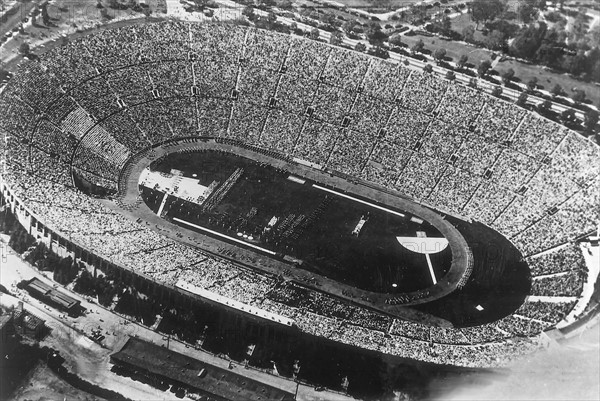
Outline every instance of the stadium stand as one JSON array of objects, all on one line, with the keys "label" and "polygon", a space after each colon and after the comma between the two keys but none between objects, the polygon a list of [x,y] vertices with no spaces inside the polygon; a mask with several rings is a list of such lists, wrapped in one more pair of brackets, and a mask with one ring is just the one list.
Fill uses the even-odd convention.
[{"label": "stadium stand", "polygon": [[196,137],[227,138],[358,177],[379,186],[483,222],[513,241],[530,263],[534,277],[531,294],[579,297],[586,274],[579,249],[569,242],[593,230],[600,220],[600,148],[580,135],[513,105],[472,89],[355,52],[315,42],[245,27],[164,22],[123,27],[85,36],[41,55],[41,61],[25,61],[0,96],[1,127],[4,164],[2,191],[8,199],[18,199],[39,222],[71,241],[148,278],[170,285],[181,279],[224,296],[295,320],[301,331],[396,356],[467,366],[493,366],[539,347],[536,335],[558,323],[572,307],[571,303],[526,302],[517,312],[495,323],[466,329],[432,328],[419,323],[406,322],[341,302],[330,295],[312,292],[298,285],[280,285],[275,279],[251,274],[229,262],[213,258],[170,239],[146,226],[123,218],[73,185],[71,170],[99,186],[116,191],[120,173],[132,154],[175,138]]}]

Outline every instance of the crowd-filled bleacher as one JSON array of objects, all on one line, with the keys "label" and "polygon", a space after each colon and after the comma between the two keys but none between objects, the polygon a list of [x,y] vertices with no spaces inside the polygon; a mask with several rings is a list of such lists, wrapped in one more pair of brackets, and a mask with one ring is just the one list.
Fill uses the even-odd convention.
[{"label": "crowd-filled bleacher", "polygon": [[26,61],[0,96],[0,128],[5,168],[1,176],[10,189],[49,228],[114,263],[170,285],[182,280],[229,298],[292,318],[306,332],[377,351],[439,363],[486,367],[537,347],[535,340],[513,336],[532,336],[560,321],[573,306],[573,301],[525,303],[518,311],[494,323],[463,329],[430,327],[397,319],[297,285],[254,274],[232,263],[201,253],[161,234],[157,227],[131,221],[73,187],[70,168],[95,184],[114,190],[128,157],[151,145],[177,138],[200,136],[228,138],[267,149],[367,181],[491,225],[514,242],[532,267],[532,295],[578,298],[587,274],[576,244],[554,249],[592,230],[600,219],[600,150],[595,144],[575,133],[511,104],[422,72],[340,48],[245,27],[165,22],[100,31],[44,53],[39,61]]}]

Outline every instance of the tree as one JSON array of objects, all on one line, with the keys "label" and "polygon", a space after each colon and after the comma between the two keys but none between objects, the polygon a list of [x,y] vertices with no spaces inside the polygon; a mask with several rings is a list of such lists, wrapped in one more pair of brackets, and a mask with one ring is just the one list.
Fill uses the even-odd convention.
[{"label": "tree", "polygon": [[50,18],[48,13],[47,8],[48,3],[46,2],[41,6],[42,20],[42,21],[45,26],[49,26],[50,24]]},{"label": "tree", "polygon": [[594,129],[599,120],[599,115],[598,111],[591,109],[590,109],[585,113],[584,120],[584,124],[586,128],[586,131],[589,133],[593,132]]},{"label": "tree", "polygon": [[552,102],[551,101],[546,99],[547,100],[545,100],[537,105],[537,109],[540,114],[544,114],[550,110],[552,106]]},{"label": "tree", "polygon": [[489,71],[491,68],[491,62],[488,60],[483,60],[480,64],[477,70],[478,74],[480,77],[484,77]]},{"label": "tree", "polygon": [[361,52],[367,51],[366,50],[366,45],[364,43],[360,42],[358,42],[355,46],[355,50]]},{"label": "tree", "polygon": [[433,67],[429,64],[425,64],[423,68],[423,71],[427,73],[429,73],[433,72]]},{"label": "tree", "polygon": [[575,111],[574,110],[569,108],[570,109],[565,109],[561,114],[561,120],[565,123],[567,124],[572,123],[576,121]]},{"label": "tree", "polygon": [[518,97],[516,104],[523,107],[526,105],[528,98],[528,94],[525,92],[521,92]]},{"label": "tree", "polygon": [[456,64],[457,68],[459,69],[463,69],[467,64],[468,60],[468,56],[466,54],[462,54]]},{"label": "tree", "polygon": [[30,53],[30,46],[28,43],[24,42],[19,47],[19,53],[23,54],[24,55],[29,55]]},{"label": "tree", "polygon": [[541,11],[545,11],[547,8],[546,0],[538,0],[534,2],[534,6]]},{"label": "tree", "polygon": [[356,20],[348,20],[343,23],[341,27],[347,34],[351,34],[354,33],[354,30],[358,23]]},{"label": "tree", "polygon": [[253,21],[255,18],[254,8],[250,6],[246,6],[242,11],[242,15],[246,16],[249,19],[247,20]]},{"label": "tree", "polygon": [[537,28],[533,25],[531,25],[517,34],[510,46],[510,54],[517,57],[528,59],[534,56],[541,45],[546,32],[546,25],[540,22],[540,28]]},{"label": "tree", "polygon": [[365,33],[370,43],[375,46],[382,46],[383,42],[388,40],[388,35],[383,32],[380,25],[375,22],[371,22],[368,26]]},{"label": "tree", "polygon": [[501,75],[504,85],[509,85],[512,80],[515,74],[515,72],[512,68],[508,68],[510,69],[503,71]]},{"label": "tree", "polygon": [[278,7],[285,10],[292,10],[293,6],[293,5],[292,1],[288,0],[281,0],[279,3]]},{"label": "tree", "polygon": [[425,19],[427,15],[427,10],[425,6],[423,5],[411,5],[409,11],[409,22],[414,23],[412,24],[418,25],[422,23]]},{"label": "tree", "polygon": [[480,22],[490,21],[494,19],[503,12],[503,5],[500,0],[474,0],[471,6],[471,15],[472,19],[476,22],[478,28]]},{"label": "tree", "polygon": [[76,264],[70,256],[65,258],[61,258],[55,266],[53,272],[54,280],[62,284],[67,284],[71,282],[76,276],[79,269],[78,265]]},{"label": "tree", "polygon": [[21,254],[26,251],[29,247],[35,243],[35,238],[27,233],[20,225],[16,230],[12,232],[9,241],[9,246],[18,253]]},{"label": "tree", "polygon": [[507,43],[506,34],[499,30],[494,30],[490,33],[489,33],[485,40],[485,45],[491,50],[502,50],[507,47]]},{"label": "tree", "polygon": [[28,254],[25,258],[26,261],[33,265],[37,265],[37,262],[45,259],[48,252],[48,250],[45,244],[46,243],[41,242],[36,244],[35,248],[31,251]]},{"label": "tree", "polygon": [[466,42],[473,42],[474,38],[475,29],[473,26],[469,25],[470,26],[465,27],[462,32],[463,38]]},{"label": "tree", "polygon": [[435,60],[439,63],[439,62],[443,61],[446,55],[446,49],[442,48],[439,48],[435,50],[433,56]]},{"label": "tree", "polygon": [[527,87],[528,91],[533,92],[537,87],[537,83],[538,81],[536,77],[532,77],[527,83]]},{"label": "tree", "polygon": [[272,7],[276,6],[276,4],[275,0],[261,0],[259,6],[265,9],[269,9]]},{"label": "tree", "polygon": [[370,49],[369,48],[368,54],[384,59],[388,59],[389,57],[389,52],[385,49],[379,46],[375,46]]},{"label": "tree", "polygon": [[440,26],[440,28],[441,32],[447,35],[451,32],[452,27],[452,23],[450,19],[447,15],[445,15],[442,20]]},{"label": "tree", "polygon": [[570,26],[569,33],[569,37],[570,41],[575,41],[575,42],[580,40],[584,37],[587,32],[587,19],[585,10],[580,10],[572,24]]},{"label": "tree", "polygon": [[417,53],[418,52],[422,52],[424,48],[424,43],[422,39],[420,39],[412,46],[411,50],[413,54]]},{"label": "tree", "polygon": [[477,88],[477,79],[473,77],[469,79],[469,83],[468,85],[473,88]]},{"label": "tree", "polygon": [[455,79],[456,77],[454,72],[450,70],[448,71],[447,71],[446,75],[446,79],[451,80],[451,81]]},{"label": "tree", "polygon": [[572,92],[574,92],[573,96],[571,97],[573,101],[577,104],[582,103],[586,98],[586,92],[580,89],[576,89]]},{"label": "tree", "polygon": [[310,30],[309,38],[314,40],[318,40],[320,36],[320,31],[318,28],[314,28]]},{"label": "tree", "polygon": [[332,13],[323,12],[323,13],[319,15],[319,19],[323,24],[331,26],[331,27],[335,27],[336,21],[335,15]]},{"label": "tree", "polygon": [[333,45],[338,46],[342,44],[343,42],[343,35],[341,32],[337,31],[331,33],[329,43]]},{"label": "tree", "polygon": [[389,45],[397,46],[399,47],[403,45],[402,38],[403,37],[399,34],[395,34],[390,37],[388,41],[391,44]]},{"label": "tree", "polygon": [[492,89],[491,94],[493,96],[499,97],[502,93],[503,91],[501,86],[496,86]]},{"label": "tree", "polygon": [[551,93],[554,96],[552,97],[562,96],[564,93],[564,91],[561,85],[557,84],[552,88]]},{"label": "tree", "polygon": [[560,32],[556,28],[552,28],[545,33],[540,46],[537,50],[535,56],[536,61],[547,66],[555,68],[560,68],[564,52],[564,47],[566,36],[564,31]]},{"label": "tree", "polygon": [[595,48],[588,56],[588,60],[589,60],[587,68],[588,72],[586,76],[589,80],[596,82],[600,82],[600,55],[593,54],[598,50],[600,53],[600,48]]},{"label": "tree", "polygon": [[563,69],[576,76],[579,76],[585,69],[585,65],[587,61],[585,54],[583,52],[579,52],[575,55],[568,55],[564,57],[562,65]]},{"label": "tree", "polygon": [[94,279],[91,274],[87,269],[84,269],[79,276],[76,281],[74,287],[74,291],[79,293],[89,295],[93,295],[94,285]]},{"label": "tree", "polygon": [[[102,19],[107,20],[113,19],[112,18],[109,14],[107,9],[106,8],[102,8],[101,10],[100,8],[100,14]],[[43,23],[46,25],[48,25],[45,22]]]},{"label": "tree", "polygon": [[600,24],[596,23],[593,28],[589,31],[590,39],[591,37],[592,42],[597,44],[600,43]]},{"label": "tree", "polygon": [[518,9],[518,14],[521,21],[526,24],[530,22],[537,17],[538,11],[534,6],[535,5],[529,2],[525,2],[520,5]]}]

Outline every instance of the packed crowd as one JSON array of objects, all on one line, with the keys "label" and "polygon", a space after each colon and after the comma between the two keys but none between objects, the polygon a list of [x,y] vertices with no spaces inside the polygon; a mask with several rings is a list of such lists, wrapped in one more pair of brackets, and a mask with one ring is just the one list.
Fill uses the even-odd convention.
[{"label": "packed crowd", "polygon": [[[364,179],[432,204],[485,222],[512,239],[526,257],[551,248],[591,230],[599,219],[600,149],[581,136],[511,104],[488,97],[472,89],[353,52],[308,41],[245,28],[167,22],[106,30],[77,40],[43,55],[40,63],[26,61],[0,97],[2,145],[10,154],[3,177],[9,186],[47,226],[105,258],[154,279],[173,285],[180,278],[229,298],[293,318],[302,330],[335,340],[398,355],[439,362],[456,361],[472,366],[498,363],[498,359],[536,346],[529,340],[502,341],[514,335],[532,336],[558,322],[570,309],[571,303],[526,303],[518,312],[495,323],[464,329],[432,328],[391,318],[297,286],[281,285],[274,279],[251,274],[229,262],[211,258],[161,235],[158,228],[129,221],[73,188],[70,167],[101,186],[113,188],[128,157],[153,144],[179,137],[212,136],[231,138]],[[535,277],[531,288],[534,295],[579,297],[585,276],[578,251],[570,247],[530,260]]]},{"label": "packed crowd", "polygon": [[[489,98],[481,92],[469,87],[460,85],[449,85],[439,106],[435,111],[438,118],[448,122],[456,127],[473,127],[472,123],[476,120],[486,102]],[[485,137],[490,134],[482,129],[481,135]]]},{"label": "packed crowd", "polygon": [[527,301],[515,312],[515,316],[530,318],[548,325],[553,325],[559,322],[572,310],[575,305],[575,301],[559,302],[540,302],[542,301],[535,302]]},{"label": "packed crowd", "polygon": [[510,140],[513,134],[521,122],[527,114],[524,109],[516,108],[510,103],[503,100],[490,98],[486,102],[481,111],[477,117],[476,131],[486,138],[496,142],[502,142]]},{"label": "packed crowd", "polygon": [[526,259],[529,266],[533,277],[559,273],[573,270],[577,271],[586,269],[586,267],[580,247],[576,244],[569,244],[565,246],[548,253]]},{"label": "packed crowd", "polygon": [[534,278],[532,282],[531,294],[533,295],[542,296],[577,297],[582,291],[585,280],[587,276],[585,270],[579,270],[575,271],[570,271],[562,273],[557,273],[556,275],[542,278]]},{"label": "packed crowd", "polygon": [[534,336],[554,325],[549,323],[540,321],[522,316],[517,314],[513,314],[506,317],[497,322],[497,329],[506,333],[507,338],[514,336],[529,337]]}]

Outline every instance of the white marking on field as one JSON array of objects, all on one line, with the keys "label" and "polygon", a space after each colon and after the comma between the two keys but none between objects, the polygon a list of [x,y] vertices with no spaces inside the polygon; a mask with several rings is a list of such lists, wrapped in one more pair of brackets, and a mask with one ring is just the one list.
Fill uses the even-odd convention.
[{"label": "white marking on field", "polygon": [[160,216],[165,205],[168,197],[168,194],[166,193],[165,192],[159,208],[157,212],[157,215]]},{"label": "white marking on field", "polygon": [[261,251],[272,255],[276,255],[276,253],[272,251],[266,249],[252,244],[244,241],[239,240],[235,238],[209,229],[174,217],[173,220],[190,226],[210,233],[227,239]]},{"label": "white marking on field", "polygon": [[388,213],[396,215],[401,217],[405,217],[405,214],[391,210],[387,208],[373,204],[369,202],[347,195],[341,193],[315,184],[313,184],[313,187],[336,195],[345,198],[353,200],[359,203],[365,204],[371,207],[388,212]]},{"label": "white marking on field", "polygon": [[430,254],[425,254],[426,259],[430,273],[432,280],[432,281],[434,285],[438,283],[437,282],[431,261],[429,255]]}]

